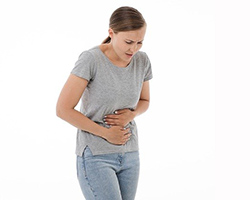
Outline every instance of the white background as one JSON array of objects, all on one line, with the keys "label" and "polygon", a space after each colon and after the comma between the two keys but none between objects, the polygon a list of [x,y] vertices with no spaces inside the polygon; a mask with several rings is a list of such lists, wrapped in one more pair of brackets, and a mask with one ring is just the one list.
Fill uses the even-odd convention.
[{"label": "white background", "polygon": [[81,52],[99,44],[107,37],[108,23],[110,15],[116,8],[126,5],[136,7],[144,16],[148,24],[148,29],[142,50],[148,53],[152,63],[154,77],[151,83],[151,105],[149,111],[136,119],[140,137],[141,172],[139,186],[136,200],[178,200],[249,199],[249,151],[249,113],[250,109],[249,82],[249,4],[242,1],[217,1],[193,0],[157,0],[151,1],[93,0],[89,1],[79,0],[64,1],[54,0],[33,1],[29,0],[18,0],[0,2],[0,93],[0,200],[83,199],[76,177],[75,152],[76,129],[67,123],[56,117],[55,110],[56,102],[61,89]]}]

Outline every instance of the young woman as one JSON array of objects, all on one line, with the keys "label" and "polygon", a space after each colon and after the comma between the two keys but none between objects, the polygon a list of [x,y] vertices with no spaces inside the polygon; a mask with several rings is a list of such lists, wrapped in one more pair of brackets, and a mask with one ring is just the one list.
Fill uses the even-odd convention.
[{"label": "young woman", "polygon": [[[110,19],[109,37],[100,45],[86,51],[81,54],[60,94],[57,105],[57,115],[71,124],[78,128],[76,149],[77,159],[77,175],[83,194],[87,200],[133,200],[135,197],[139,174],[138,135],[134,118],[147,110],[149,106],[149,81],[152,77],[151,65],[148,56],[143,52],[139,51],[142,46],[146,30],[146,23],[143,17],[139,11],[131,7],[119,7],[112,15]],[[81,107],[80,112],[75,109],[75,107],[81,98]]]}]

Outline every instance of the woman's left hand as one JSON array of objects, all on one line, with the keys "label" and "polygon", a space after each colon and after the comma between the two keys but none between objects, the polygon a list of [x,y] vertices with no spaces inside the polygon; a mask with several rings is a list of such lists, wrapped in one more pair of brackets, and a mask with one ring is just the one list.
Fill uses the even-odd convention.
[{"label": "woman's left hand", "polygon": [[133,111],[129,109],[123,109],[115,111],[115,114],[106,115],[104,118],[105,123],[108,125],[115,126],[119,126],[124,127],[130,122],[134,119],[135,115]]}]

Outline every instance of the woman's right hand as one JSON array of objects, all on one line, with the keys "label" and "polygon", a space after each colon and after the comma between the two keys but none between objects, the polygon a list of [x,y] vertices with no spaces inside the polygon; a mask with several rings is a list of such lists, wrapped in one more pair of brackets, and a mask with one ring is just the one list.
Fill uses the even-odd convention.
[{"label": "woman's right hand", "polygon": [[130,130],[129,128],[125,129],[119,126],[111,126],[109,129],[108,128],[104,137],[107,141],[113,144],[118,145],[122,145],[126,143],[130,138],[131,135]]}]

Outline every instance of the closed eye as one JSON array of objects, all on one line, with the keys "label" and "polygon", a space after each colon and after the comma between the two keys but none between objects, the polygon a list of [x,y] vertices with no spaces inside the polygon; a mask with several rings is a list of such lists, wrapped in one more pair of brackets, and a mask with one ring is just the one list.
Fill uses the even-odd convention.
[{"label": "closed eye", "polygon": [[133,44],[133,41],[124,41],[128,44]]},{"label": "closed eye", "polygon": [[[135,42],[133,41],[124,41],[128,44],[133,44]],[[142,44],[142,41],[141,41],[136,44]]]}]

